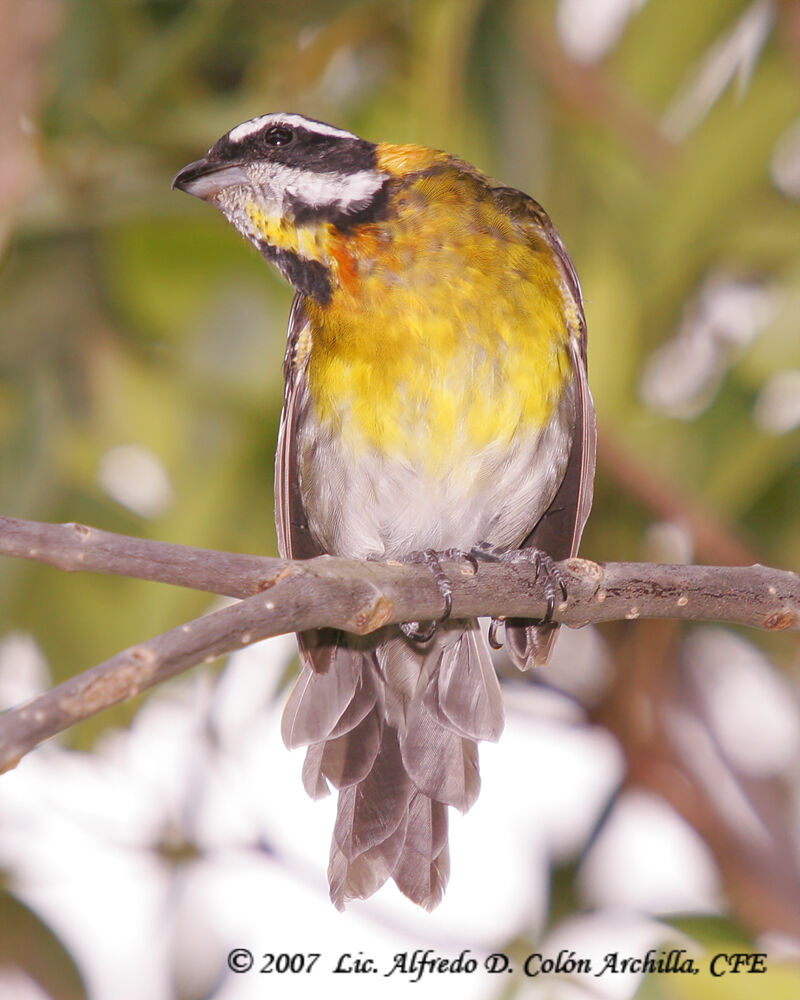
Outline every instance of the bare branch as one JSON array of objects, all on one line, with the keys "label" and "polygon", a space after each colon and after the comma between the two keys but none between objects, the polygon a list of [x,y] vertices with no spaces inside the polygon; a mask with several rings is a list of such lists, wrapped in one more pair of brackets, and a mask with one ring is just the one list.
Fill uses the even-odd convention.
[{"label": "bare branch", "polygon": [[0,517],[0,554],[41,562],[67,572],[92,572],[114,574],[172,584],[232,597],[246,597],[270,586],[270,576],[283,565],[278,559],[221,552],[126,536],[75,523],[55,524]]},{"label": "bare branch", "polygon": [[[425,567],[394,563],[365,563],[328,557],[301,562],[215,551],[119,535],[78,524],[50,524],[0,517],[0,554],[36,560],[66,571],[109,573],[172,584],[238,598],[260,593],[292,578],[302,600],[315,611],[308,622],[291,621],[267,634],[325,625],[362,633],[395,621],[435,618],[441,611],[441,598]],[[723,567],[633,563],[598,563],[574,558],[562,564],[571,598],[556,609],[555,619],[572,627],[604,621],[643,618],[725,621],[767,630],[800,629],[800,577],[791,572],[761,566]],[[496,615],[533,618],[544,613],[545,600],[532,565],[484,564],[476,578],[468,565],[456,563],[453,576],[455,616]],[[326,603],[336,591],[353,595],[349,613]],[[369,594],[377,604],[371,608]]]},{"label": "bare branch", "polygon": [[[419,565],[354,561],[328,557],[304,561],[289,561],[231,554],[130,538],[76,525],[48,525],[2,518],[0,522],[0,553],[38,560],[63,569],[121,574],[243,597],[240,603],[204,616],[131,648],[0,716],[0,771],[13,767],[19,758],[43,740],[194,665],[274,634],[326,626],[360,634],[403,620],[429,620],[442,613],[442,599],[428,569]],[[570,597],[555,608],[554,620],[575,627],[592,622],[644,618],[726,621],[763,629],[800,629],[800,577],[793,573],[764,567],[719,567],[623,563],[600,564],[575,558],[560,564]],[[468,564],[455,562],[447,569],[453,588],[453,614],[456,618],[482,615],[539,618],[546,614],[546,597],[532,565],[483,564],[476,576]]]}]

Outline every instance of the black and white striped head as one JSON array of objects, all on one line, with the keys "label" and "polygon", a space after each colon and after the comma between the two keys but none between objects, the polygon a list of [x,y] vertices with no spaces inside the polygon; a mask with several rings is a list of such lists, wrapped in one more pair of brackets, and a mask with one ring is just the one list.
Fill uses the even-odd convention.
[{"label": "black and white striped head", "polygon": [[257,117],[230,130],[210,148],[205,157],[186,166],[174,179],[172,186],[216,205],[228,219],[302,293],[325,303],[332,290],[332,264],[326,245],[324,224],[329,223],[343,233],[360,223],[376,220],[386,212],[389,175],[377,168],[377,146],[343,130],[296,114],[278,113]]},{"label": "black and white striped head", "polygon": [[258,117],[236,126],[214,144],[204,158],[188,165],[174,179],[173,186],[217,205],[237,228],[256,243],[264,239],[264,233],[253,233],[249,216],[259,211],[269,218],[302,225],[316,221],[330,221],[344,225],[363,215],[380,200],[387,176],[376,168],[376,146],[348,132],[297,114],[275,113]]}]

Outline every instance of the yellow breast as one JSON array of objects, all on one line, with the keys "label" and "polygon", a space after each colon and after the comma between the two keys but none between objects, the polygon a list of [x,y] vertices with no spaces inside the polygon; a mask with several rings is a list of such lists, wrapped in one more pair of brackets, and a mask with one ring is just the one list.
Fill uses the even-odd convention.
[{"label": "yellow breast", "polygon": [[[518,431],[539,428],[550,418],[570,374],[564,285],[552,251],[540,232],[498,210],[482,177],[449,166],[436,170],[437,154],[411,147],[415,156],[433,158],[434,171],[395,185],[389,218],[341,236],[328,232],[325,252],[336,275],[333,294],[326,306],[308,302],[312,344],[308,365],[309,391],[319,420],[341,435],[345,445],[357,453],[369,449],[433,469],[463,458],[463,450],[507,445]],[[391,169],[407,148],[386,147],[383,166]]]}]

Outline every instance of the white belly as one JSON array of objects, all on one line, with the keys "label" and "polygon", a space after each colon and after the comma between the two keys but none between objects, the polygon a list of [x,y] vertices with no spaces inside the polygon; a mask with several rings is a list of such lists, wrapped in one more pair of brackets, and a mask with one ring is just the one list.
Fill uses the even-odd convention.
[{"label": "white belly", "polygon": [[478,453],[468,453],[455,430],[451,460],[436,473],[365,450],[355,454],[337,439],[305,424],[298,449],[300,488],[310,530],[325,552],[349,558],[398,558],[418,550],[455,548],[468,551],[480,542],[496,546],[518,546],[550,505],[564,475],[572,436],[571,416],[575,407],[568,387],[555,418],[541,430],[517,434],[509,446],[488,445]]}]

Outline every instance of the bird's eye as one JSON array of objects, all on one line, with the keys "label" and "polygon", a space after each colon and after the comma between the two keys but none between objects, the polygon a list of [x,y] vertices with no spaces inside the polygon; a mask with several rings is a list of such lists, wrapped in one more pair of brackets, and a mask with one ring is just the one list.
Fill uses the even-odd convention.
[{"label": "bird's eye", "polygon": [[288,127],[281,125],[275,125],[266,130],[263,137],[264,141],[271,146],[282,146],[291,142],[294,137],[294,132]]}]

